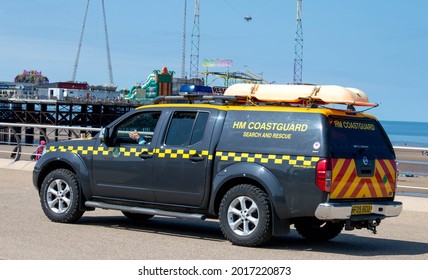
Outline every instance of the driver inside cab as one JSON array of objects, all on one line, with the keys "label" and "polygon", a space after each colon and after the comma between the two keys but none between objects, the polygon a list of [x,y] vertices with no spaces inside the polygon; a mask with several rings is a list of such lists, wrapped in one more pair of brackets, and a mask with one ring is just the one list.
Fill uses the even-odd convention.
[{"label": "driver inside cab", "polygon": [[129,132],[129,137],[137,142],[138,144],[143,145],[149,145],[150,143],[146,141],[146,140],[143,136],[139,134],[137,130],[132,131],[134,132]]}]

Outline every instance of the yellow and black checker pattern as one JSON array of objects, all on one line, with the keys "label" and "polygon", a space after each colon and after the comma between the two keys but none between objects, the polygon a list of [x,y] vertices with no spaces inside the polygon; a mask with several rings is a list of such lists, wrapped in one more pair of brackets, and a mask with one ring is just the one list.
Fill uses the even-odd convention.
[{"label": "yellow and black checker pattern", "polygon": [[81,146],[51,146],[45,152],[70,152],[76,154],[88,155],[88,154],[108,156],[110,154],[114,154],[126,157],[138,157],[141,153],[146,152],[156,155],[158,158],[181,159],[189,159],[191,155],[196,155],[202,156],[208,158],[208,160],[212,160],[213,156],[209,154],[209,150],[195,150],[173,149],[150,149],[146,147],[107,147],[101,146],[97,147],[87,146],[89,147]]},{"label": "yellow and black checker pattern", "polygon": [[210,155],[208,150],[194,150],[174,149],[154,149],[153,153],[159,158],[167,158],[174,159],[179,158],[184,159],[188,159],[191,157],[189,156],[198,155],[207,158],[209,159],[207,160],[212,160],[212,155]]},{"label": "yellow and black checker pattern", "polygon": [[245,162],[270,164],[268,163],[279,164],[287,164],[304,168],[314,168],[319,160],[319,157],[297,156],[274,154],[248,153],[229,152],[225,152],[217,151],[215,157],[222,161]]},{"label": "yellow and black checker pattern", "polygon": [[267,164],[276,164],[280,165],[285,164],[291,165],[295,167],[306,168],[315,168],[317,163],[320,159],[319,157],[297,156],[277,154],[248,153],[242,152],[227,152],[217,151],[214,156],[207,150],[163,149],[150,149],[146,147],[141,148],[139,147],[107,147],[101,146],[97,147],[73,146],[52,146],[47,149],[47,152],[69,152],[77,154],[88,155],[88,154],[108,156],[110,154],[114,154],[126,157],[138,157],[143,152],[151,153],[159,158],[172,159],[189,159],[190,156],[197,155],[204,157],[210,160],[216,159],[221,161],[234,162],[245,162]]},{"label": "yellow and black checker pattern", "polygon": [[63,152],[70,152],[76,154],[88,155],[88,154],[108,156],[109,154],[113,154],[115,151],[120,153],[120,155],[127,157],[136,157],[143,152],[149,152],[149,148],[141,148],[109,147],[105,147],[101,146],[97,147],[87,146],[50,146],[45,152],[56,152],[54,151]]}]

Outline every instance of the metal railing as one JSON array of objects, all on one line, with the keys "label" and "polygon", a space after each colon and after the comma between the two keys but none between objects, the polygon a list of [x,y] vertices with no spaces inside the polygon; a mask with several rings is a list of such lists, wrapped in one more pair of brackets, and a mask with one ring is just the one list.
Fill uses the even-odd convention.
[{"label": "metal railing", "polygon": [[67,126],[65,126],[30,124],[14,123],[6,123],[0,122],[0,157],[5,157],[12,158],[16,161],[20,160],[22,155],[29,159],[36,155],[35,152],[43,139],[46,143],[69,140],[79,138],[86,138],[92,136],[101,130],[101,128]]}]

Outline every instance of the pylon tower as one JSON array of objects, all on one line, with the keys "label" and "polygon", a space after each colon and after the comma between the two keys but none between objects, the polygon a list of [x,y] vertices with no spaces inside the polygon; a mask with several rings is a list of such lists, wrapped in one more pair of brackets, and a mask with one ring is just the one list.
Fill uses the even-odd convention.
[{"label": "pylon tower", "polygon": [[191,49],[190,70],[190,78],[197,78],[199,73],[198,69],[199,61],[199,53],[200,31],[200,27],[199,23],[200,13],[200,0],[195,0],[194,15],[194,20],[192,33],[191,38]]},{"label": "pylon tower", "polygon": [[186,74],[185,73],[185,62],[186,44],[186,26],[187,8],[187,0],[184,0],[184,11],[183,26],[182,45],[182,58],[181,73],[181,77],[184,78],[185,78]]},{"label": "pylon tower", "polygon": [[295,37],[295,41],[294,52],[295,56],[294,61],[294,72],[293,83],[296,84],[302,84],[302,79],[303,57],[303,42],[302,19],[302,0],[297,0],[297,10],[296,21],[297,25]]}]

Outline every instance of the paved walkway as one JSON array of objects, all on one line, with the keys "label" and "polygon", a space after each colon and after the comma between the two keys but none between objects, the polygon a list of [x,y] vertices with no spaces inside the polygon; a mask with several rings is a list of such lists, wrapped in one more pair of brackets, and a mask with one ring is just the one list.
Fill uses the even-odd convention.
[{"label": "paved walkway", "polygon": [[35,161],[31,161],[21,160],[14,162],[13,159],[8,159],[0,158],[0,169],[10,169],[28,171],[32,171],[36,162]]}]

